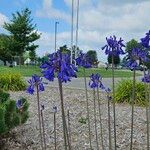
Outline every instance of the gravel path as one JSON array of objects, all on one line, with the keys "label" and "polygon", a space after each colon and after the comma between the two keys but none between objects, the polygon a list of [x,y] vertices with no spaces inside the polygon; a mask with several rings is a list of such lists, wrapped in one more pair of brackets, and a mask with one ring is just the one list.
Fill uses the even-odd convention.
[{"label": "gravel path", "polygon": [[[40,150],[40,144],[39,137],[38,124],[37,109],[36,96],[31,96],[24,92],[10,92],[11,96],[14,100],[22,96],[27,98],[30,103],[30,117],[26,124],[16,128],[12,131],[10,136],[4,139],[1,143],[5,142],[4,146],[1,145],[0,150]],[[89,150],[88,131],[87,124],[83,124],[78,121],[82,117],[86,118],[86,107],[85,94],[84,90],[70,89],[64,89],[65,110],[70,110],[71,132],[72,150]],[[40,95],[41,101],[45,106],[44,117],[45,122],[46,134],[47,150],[54,150],[53,124],[53,115],[52,108],[55,104],[58,108],[57,119],[57,150],[64,150],[63,144],[62,125],[60,107],[60,102],[59,97],[58,88],[51,87],[47,87],[45,91]],[[130,140],[131,106],[126,104],[116,104],[116,115],[117,119],[116,123],[117,127],[117,142],[118,150],[129,150]],[[133,146],[135,150],[146,150],[146,125],[145,108],[139,107],[135,107],[134,128],[134,146]],[[104,142],[105,150],[108,150],[108,130],[107,101],[106,96],[101,92],[101,105],[103,128]],[[96,150],[96,146],[94,124],[94,115],[92,90],[88,94],[90,102],[90,116],[92,131],[92,145],[94,150]],[[97,110],[98,134],[99,140],[100,138],[100,130],[98,112],[98,107]],[[111,107],[111,124],[113,128],[112,105]],[[114,146],[113,138],[112,143]],[[101,145],[100,140],[99,145]],[[112,135],[113,137],[113,130]]]}]

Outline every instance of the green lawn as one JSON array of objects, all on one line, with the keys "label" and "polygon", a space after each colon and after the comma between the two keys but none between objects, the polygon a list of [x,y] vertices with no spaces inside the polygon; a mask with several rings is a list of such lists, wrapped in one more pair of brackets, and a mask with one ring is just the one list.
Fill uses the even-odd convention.
[{"label": "green lawn", "polygon": [[[29,77],[33,75],[33,74],[37,74],[40,75],[40,68],[36,66],[32,66],[26,67],[26,66],[16,67],[11,68],[9,67],[0,66],[0,74],[3,73],[11,73],[16,72],[21,74],[26,77]],[[86,76],[88,77],[93,73],[100,73],[102,77],[107,78],[112,76],[111,69],[107,70],[107,71],[103,68],[93,68],[91,69],[86,69]],[[132,76],[132,72],[128,70],[127,71],[119,70],[115,70],[115,77],[130,77]],[[83,69],[81,68],[79,68],[78,74],[77,72],[78,77],[83,77]],[[137,75],[139,75],[138,73]]]}]

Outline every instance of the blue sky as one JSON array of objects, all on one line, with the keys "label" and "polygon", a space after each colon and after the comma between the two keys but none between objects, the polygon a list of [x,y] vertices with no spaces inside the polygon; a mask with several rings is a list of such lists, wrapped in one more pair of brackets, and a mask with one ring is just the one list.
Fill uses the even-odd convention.
[{"label": "blue sky", "polygon": [[[106,61],[106,57],[100,49],[105,43],[105,37],[115,34],[118,38],[121,37],[125,40],[125,43],[131,39],[134,38],[138,40],[150,29],[150,19],[149,15],[150,5],[150,0],[104,0],[80,0],[79,26],[79,47],[84,51],[88,50],[93,49],[97,51],[99,60]],[[37,52],[40,56],[45,54],[46,52],[50,53],[54,51],[54,27],[55,21],[59,21],[58,32],[58,47],[65,44],[70,45],[70,36],[71,4],[71,0],[12,0],[14,1],[6,0],[1,0],[0,11],[0,32],[6,32],[2,27],[3,23],[9,21],[13,12],[19,11],[27,7],[32,11],[32,16],[34,21],[37,25],[38,32],[42,34],[41,38],[37,42],[39,45]],[[74,0],[76,6],[76,0]]]}]

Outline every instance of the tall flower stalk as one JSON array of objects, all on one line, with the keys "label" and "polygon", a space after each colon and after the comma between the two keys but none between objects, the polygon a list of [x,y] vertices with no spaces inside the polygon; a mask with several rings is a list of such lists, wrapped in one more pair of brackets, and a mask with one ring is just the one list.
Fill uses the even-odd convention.
[{"label": "tall flower stalk", "polygon": [[86,72],[86,68],[90,68],[91,67],[90,58],[88,58],[86,53],[82,53],[82,51],[79,56],[76,60],[76,64],[81,67],[83,67],[84,85],[85,83],[85,91],[86,105],[87,115],[88,127],[89,139],[90,145],[90,149],[92,149],[92,145],[91,134],[90,117],[89,104],[88,94],[87,85]]},{"label": "tall flower stalk", "polygon": [[76,75],[77,69],[74,64],[71,64],[70,59],[70,55],[66,53],[64,53],[59,50],[58,51],[54,53],[49,55],[48,59],[49,60],[45,62],[40,66],[42,70],[43,75],[46,79],[50,81],[54,81],[55,76],[57,76],[58,80],[59,89],[60,97],[61,108],[62,116],[63,127],[64,143],[65,149],[67,150],[67,146],[68,144],[68,148],[71,149],[71,147],[69,139],[68,130],[65,115],[64,105],[63,90],[62,83],[70,81],[72,77],[77,77]]},{"label": "tall flower stalk", "polygon": [[99,89],[97,86],[97,93],[98,107],[99,114],[100,126],[100,134],[101,140],[102,150],[104,150],[104,146],[103,135],[103,128],[102,119],[101,106],[101,102],[99,93]]},{"label": "tall flower stalk", "polygon": [[102,50],[105,50],[105,54],[107,55],[111,55],[112,57],[112,91],[113,95],[112,93],[113,109],[114,129],[114,135],[115,149],[117,149],[117,142],[116,127],[116,115],[115,100],[115,87],[114,72],[114,57],[117,56],[122,55],[120,54],[125,54],[122,48],[126,46],[123,44],[123,40],[120,38],[118,41],[117,39],[114,35],[113,38],[111,35],[110,38],[106,38],[107,43],[103,48],[102,46]]},{"label": "tall flower stalk", "polygon": [[[150,146],[150,142],[149,144],[150,136],[149,138],[150,134],[149,125],[150,119],[149,115],[150,111],[150,106],[149,91],[148,93],[149,89],[150,78],[150,74],[149,71],[147,75],[145,69],[145,68],[144,66],[144,77],[142,78],[142,82],[144,82],[145,91],[145,95],[146,101],[147,102],[146,105],[146,112],[147,128],[147,150],[149,150],[150,148],[149,148]],[[146,49],[150,48],[150,29],[149,32],[147,32],[145,37],[143,38],[141,38],[141,44],[144,48],[143,56],[144,54],[145,56],[145,60],[141,60],[143,61],[143,66],[145,63],[146,62],[150,62],[149,58],[147,58],[148,54],[148,51]]]},{"label": "tall flower stalk", "polygon": [[54,117],[54,144],[55,150],[57,149],[57,138],[56,125],[56,119],[57,107],[55,106],[53,107]]},{"label": "tall flower stalk", "polygon": [[147,56],[146,58],[147,53],[139,48],[133,48],[130,57],[129,55],[129,59],[127,65],[132,71],[133,69],[133,83],[132,92],[132,96],[131,107],[132,105],[131,114],[131,140],[130,149],[132,150],[133,146],[133,136],[134,120],[134,105],[136,102],[136,94],[135,96],[136,90],[136,86],[135,88],[136,80],[136,69],[139,65],[139,62],[142,61],[144,62],[147,61]]},{"label": "tall flower stalk", "polygon": [[40,106],[40,102],[39,93],[40,91],[44,91],[44,87],[42,82],[42,78],[38,77],[40,76],[34,75],[31,77],[33,78],[28,81],[29,85],[28,89],[27,87],[27,92],[30,94],[34,94],[36,88],[37,103],[38,111],[39,126],[40,138],[41,142],[41,146],[42,150],[44,149],[43,144],[42,128],[41,125],[42,125],[41,122],[41,117]]},{"label": "tall flower stalk", "polygon": [[44,149],[45,150],[46,150],[46,142],[45,131],[44,118],[43,112],[44,110],[44,105],[41,105],[41,119],[42,125],[43,135]]},{"label": "tall flower stalk", "polygon": [[100,75],[98,74],[92,74],[90,77],[89,85],[93,90],[93,96],[94,110],[94,118],[95,132],[96,138],[97,150],[99,149],[98,132],[97,129],[97,119],[96,115],[97,117],[96,112],[96,89],[98,88],[105,89],[102,83],[101,79],[102,79]]}]

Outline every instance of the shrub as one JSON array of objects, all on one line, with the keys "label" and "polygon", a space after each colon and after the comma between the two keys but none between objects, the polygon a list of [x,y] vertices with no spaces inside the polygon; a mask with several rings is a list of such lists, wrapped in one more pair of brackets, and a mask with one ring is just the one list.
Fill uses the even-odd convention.
[{"label": "shrub", "polygon": [[21,99],[22,103],[22,105],[21,109],[16,106],[16,102],[15,100],[11,100],[8,98],[7,100],[2,103],[0,103],[0,135],[1,135],[8,132],[9,131],[13,128],[26,122],[29,116],[29,114],[28,109],[29,105],[26,99],[24,98]]},{"label": "shrub", "polygon": [[18,91],[25,90],[26,86],[26,84],[24,80],[22,78],[20,74],[14,73],[8,73],[10,74],[6,73],[8,74],[1,74],[0,77],[0,88],[6,91]]},{"label": "shrub", "polygon": [[4,91],[0,89],[0,104],[3,103],[9,98],[9,94],[5,92],[2,92]]},{"label": "shrub", "polygon": [[[131,104],[132,96],[132,82],[134,81],[130,80],[123,80],[119,82],[118,82],[116,87],[115,96],[115,101],[121,103],[122,103],[126,102]],[[136,82],[135,88],[136,86],[135,98],[136,96],[135,104],[138,105],[142,106],[146,105],[145,92],[144,84],[141,82]]]}]

